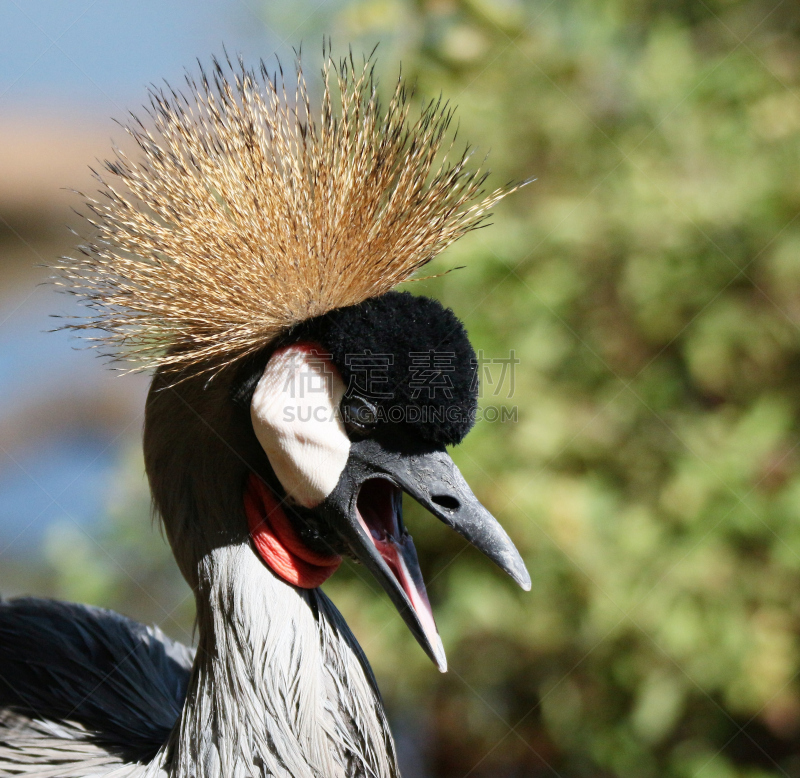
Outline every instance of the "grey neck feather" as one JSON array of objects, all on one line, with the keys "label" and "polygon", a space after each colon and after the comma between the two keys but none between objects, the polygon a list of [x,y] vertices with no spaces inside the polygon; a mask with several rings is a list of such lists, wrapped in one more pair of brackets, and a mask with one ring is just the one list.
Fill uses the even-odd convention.
[{"label": "grey neck feather", "polygon": [[357,776],[388,778],[397,774],[392,741],[372,677],[349,629],[328,599],[316,590],[300,592],[276,578],[247,546],[217,548],[203,562],[198,654],[181,722],[163,756],[170,776],[206,778],[266,775],[284,778],[327,778]]},{"label": "grey neck feather", "polygon": [[332,778],[357,776],[391,778],[399,775],[393,743],[377,688],[367,661],[341,615],[321,590],[300,590],[284,582],[264,565],[251,546],[242,504],[242,489],[248,471],[262,472],[269,465],[251,430],[231,404],[229,382],[224,377],[208,386],[192,380],[167,390],[157,375],[148,402],[145,430],[146,463],[155,501],[182,572],[194,590],[197,604],[199,643],[190,686],[180,721],[148,772],[182,778],[277,776],[284,778]]}]

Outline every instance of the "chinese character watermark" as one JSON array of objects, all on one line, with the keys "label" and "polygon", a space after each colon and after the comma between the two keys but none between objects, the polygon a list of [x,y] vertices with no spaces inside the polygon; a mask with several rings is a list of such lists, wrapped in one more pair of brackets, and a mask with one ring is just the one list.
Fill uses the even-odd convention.
[{"label": "chinese character watermark", "polygon": [[[369,351],[346,354],[344,360],[349,383],[344,397],[361,399],[368,406],[371,426],[377,423],[437,424],[445,421],[517,422],[518,408],[505,405],[501,399],[499,403],[469,408],[461,405],[454,381],[460,380],[458,359],[454,352],[431,349],[423,352],[409,352],[407,361],[408,373],[406,381],[408,404],[392,404],[386,401],[395,398],[398,387],[392,383],[400,377],[392,372],[396,355]],[[470,391],[480,398],[487,396],[489,387],[492,397],[509,399],[514,396],[516,385],[516,367],[521,361],[512,349],[507,356],[487,357],[482,348],[470,362]],[[291,398],[301,398],[321,393],[330,393],[333,379],[337,374],[328,354],[312,351],[292,356],[295,363],[287,373],[283,390]],[[343,412],[337,407],[333,414],[340,417]]]},{"label": "chinese character watermark", "polygon": [[355,394],[365,398],[378,399],[389,399],[394,396],[393,387],[389,387],[389,368],[394,364],[394,354],[373,354],[369,349],[360,354],[345,354],[345,365],[350,369],[350,377],[346,395],[351,396]]},{"label": "chinese character watermark", "polygon": [[446,399],[453,399],[453,384],[450,374],[456,370],[455,359],[455,353],[432,350],[424,352],[410,352],[411,364],[409,368],[411,375],[409,381],[412,399],[418,399],[423,391],[427,392],[427,399],[435,399],[438,391]]},{"label": "chinese character watermark", "polygon": [[290,369],[286,371],[286,378],[281,391],[294,399],[302,399],[309,395],[329,393],[330,381],[334,374],[330,366],[328,355],[316,351],[292,353]]},{"label": "chinese character watermark", "polygon": [[472,391],[477,391],[479,397],[484,397],[484,386],[494,386],[493,397],[499,396],[504,386],[507,386],[506,399],[512,399],[515,389],[515,367],[521,362],[516,356],[515,350],[510,350],[508,357],[485,357],[484,352],[481,348],[477,353],[476,358],[472,360],[472,365],[475,369],[473,376],[473,382]]}]

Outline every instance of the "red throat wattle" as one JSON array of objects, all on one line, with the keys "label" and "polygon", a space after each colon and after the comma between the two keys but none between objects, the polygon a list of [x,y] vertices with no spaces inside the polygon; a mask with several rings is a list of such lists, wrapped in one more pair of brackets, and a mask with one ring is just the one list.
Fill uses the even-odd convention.
[{"label": "red throat wattle", "polygon": [[341,556],[334,554],[326,555],[318,553],[305,546],[269,487],[255,475],[250,474],[244,496],[244,504],[251,537],[256,548],[263,561],[279,576],[286,581],[301,588],[316,588],[335,572],[341,563]]}]

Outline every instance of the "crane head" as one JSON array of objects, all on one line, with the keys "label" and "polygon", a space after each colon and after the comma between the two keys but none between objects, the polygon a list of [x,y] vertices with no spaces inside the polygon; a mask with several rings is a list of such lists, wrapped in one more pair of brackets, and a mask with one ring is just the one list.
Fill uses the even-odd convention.
[{"label": "crane head", "polygon": [[[246,498],[253,540],[264,561],[283,577],[298,585],[315,585],[335,568],[339,554],[350,556],[365,566],[386,591],[417,640],[441,671],[446,671],[446,659],[425,588],[414,544],[402,520],[402,494],[408,495],[482,551],[524,589],[530,589],[530,577],[515,546],[495,518],[478,501],[445,448],[460,442],[473,425],[477,403],[477,363],[463,325],[451,311],[432,299],[392,292],[356,305],[338,309],[301,324],[257,360],[250,360],[236,389],[238,402],[248,401],[253,430],[272,467],[266,483],[248,482]],[[290,554],[301,557],[286,570],[261,535],[265,521],[274,530],[288,523]],[[287,532],[269,536],[279,547]],[[259,500],[256,493],[267,490],[274,496]]]},{"label": "crane head", "polygon": [[495,204],[525,183],[485,190],[488,172],[470,166],[470,147],[457,154],[450,131],[455,109],[441,97],[426,102],[415,120],[410,113],[413,90],[398,78],[385,103],[380,100],[371,56],[358,68],[352,55],[336,61],[326,53],[321,104],[315,108],[298,59],[293,85],[282,71],[214,59],[196,78],[187,73],[184,92],[169,85],[151,88],[146,121],[133,116],[125,128],[138,148],[138,159],[118,149],[97,174],[99,193],[84,200],[89,232],[75,256],[62,258],[53,281],[81,299],[87,314],[64,324],[116,359],[156,370],[145,413],[145,461],[154,501],[183,574],[201,598],[200,578],[211,576],[208,555],[217,548],[251,543],[265,563],[288,582],[313,589],[348,555],[360,561],[383,586],[420,643],[443,671],[446,665],[413,544],[402,521],[402,493],[414,499],[488,555],[526,590],[531,582],[519,554],[502,528],[477,500],[445,450],[469,432],[477,403],[476,363],[467,335],[455,315],[432,300],[393,291],[459,238],[484,224]]}]

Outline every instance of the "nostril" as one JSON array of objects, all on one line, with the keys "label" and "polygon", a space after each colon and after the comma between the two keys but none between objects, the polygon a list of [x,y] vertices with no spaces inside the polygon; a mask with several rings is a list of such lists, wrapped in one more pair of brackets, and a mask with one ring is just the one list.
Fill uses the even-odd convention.
[{"label": "nostril", "polygon": [[431,498],[432,502],[448,510],[457,510],[460,506],[459,501],[451,495],[443,494],[441,495],[432,495]]}]

